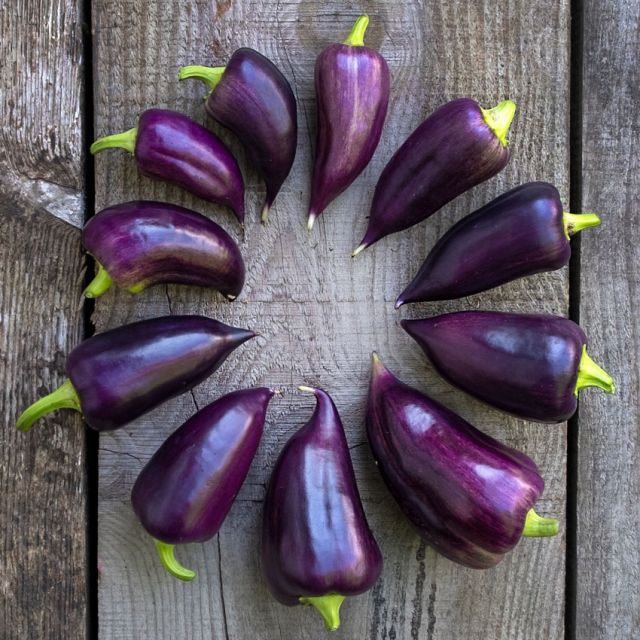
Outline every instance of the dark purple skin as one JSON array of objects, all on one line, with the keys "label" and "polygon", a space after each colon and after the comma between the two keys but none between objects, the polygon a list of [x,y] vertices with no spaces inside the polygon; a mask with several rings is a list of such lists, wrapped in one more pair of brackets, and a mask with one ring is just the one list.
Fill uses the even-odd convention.
[{"label": "dark purple skin", "polygon": [[413,280],[398,298],[396,308],[405,303],[454,299],[484,291],[524,276],[555,270],[567,264],[571,254],[570,242],[565,229],[562,205],[558,191],[553,185],[543,182],[532,182],[518,187],[502,195],[458,222],[435,245]]},{"label": "dark purple skin", "polygon": [[205,104],[209,115],[236,135],[244,146],[250,162],[258,170],[266,185],[266,199],[263,211],[263,220],[267,217],[268,211],[290,171],[296,154],[297,138],[297,105],[290,84],[281,72],[268,58],[251,48],[240,48],[233,53],[220,79],[209,95]]},{"label": "dark purple skin", "polygon": [[245,276],[245,266],[237,245],[223,228],[200,214],[185,208],[161,202],[134,201],[107,208],[98,213],[88,222],[83,231],[83,242],[86,249],[106,271],[118,287],[137,292],[159,283],[188,284],[209,287],[217,290],[230,299],[235,299],[242,290]]},{"label": "dark purple skin", "polygon": [[587,337],[578,325],[565,318],[549,315],[531,315],[483,311],[468,311],[446,314],[423,320],[404,320],[400,323],[410,336],[415,339],[440,375],[451,384],[490,405],[517,416],[541,422],[558,422],[566,420],[575,412],[577,405],[576,387],[583,348]]},{"label": "dark purple skin", "polygon": [[203,316],[190,315],[186,316],[167,316],[145,320],[126,325],[95,335],[73,349],[67,358],[66,367],[68,378],[60,388],[31,405],[17,420],[17,429],[27,431],[36,420],[55,409],[68,408],[80,411],[89,426],[98,431],[108,431],[120,428],[173,397],[186,392],[210,376],[226,359],[235,348],[257,335],[251,331],[232,327]]},{"label": "dark purple skin", "polygon": [[367,435],[378,468],[388,488],[405,514],[426,541],[437,551],[451,560],[471,568],[484,569],[495,566],[519,541],[523,532],[526,516],[543,492],[544,482],[534,462],[524,454],[506,446],[481,432],[452,411],[415,389],[401,382],[374,356],[366,417]]},{"label": "dark purple skin", "polygon": [[168,544],[180,544],[206,541],[217,533],[226,517],[246,477],[262,436],[268,403],[275,393],[266,387],[232,392],[205,407],[189,419],[167,439],[148,462],[136,480],[131,497],[134,511],[145,529],[153,538]]},{"label": "dark purple skin", "polygon": [[281,603],[289,606],[299,604],[302,597],[338,594],[345,596],[363,593],[374,584],[381,572],[382,560],[380,551],[367,523],[357,488],[355,477],[342,424],[336,408],[328,394],[320,389],[308,390],[315,392],[317,405],[312,418],[286,444],[273,469],[264,504],[262,544],[262,566],[270,590]]},{"label": "dark purple skin", "polygon": [[317,105],[317,134],[309,213],[309,228],[330,203],[351,184],[369,163],[378,145],[387,111],[390,87],[389,69],[385,60],[378,52],[365,46],[354,46],[347,44],[333,44],[323,50],[317,59],[315,67],[315,89]]},{"label": "dark purple skin", "polygon": [[387,164],[376,186],[371,207],[367,230],[360,246],[354,254],[376,242],[385,236],[408,228],[431,216],[447,203],[474,186],[494,176],[506,166],[511,152],[489,126],[478,103],[467,97],[449,102],[434,112],[412,133]]},{"label": "dark purple skin", "polygon": [[[207,201],[222,204],[231,208],[240,222],[244,223],[244,183],[238,164],[228,149],[216,135],[190,118],[175,111],[160,109],[148,109],[142,113],[138,121],[137,131],[131,129],[135,144],[133,151],[140,173],[144,176],[173,183]],[[91,149],[93,154],[110,146],[123,146],[116,143],[108,144],[109,137],[94,142]]]}]

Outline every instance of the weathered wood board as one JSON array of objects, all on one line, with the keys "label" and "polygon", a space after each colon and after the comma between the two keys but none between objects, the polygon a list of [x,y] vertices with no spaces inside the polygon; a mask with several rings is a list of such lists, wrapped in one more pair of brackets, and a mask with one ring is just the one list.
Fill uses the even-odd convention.
[{"label": "weathered wood board", "polygon": [[83,323],[80,305],[82,255],[79,228],[84,215],[81,106],[83,102],[83,63],[80,2],[73,0],[46,0],[36,3],[19,0],[0,6],[0,284],[0,413],[3,422],[0,432],[0,635],[3,639],[86,638],[86,542],[84,464],[84,432],[80,417],[64,411],[40,423],[28,434],[17,433],[14,422],[21,411],[40,396],[55,389],[63,380],[66,354],[81,339]]},{"label": "weathered wood board", "polygon": [[[191,63],[222,64],[238,46],[253,46],[275,61],[293,84],[298,100],[300,131],[298,157],[266,227],[257,222],[264,188],[234,143],[247,179],[248,226],[241,245],[249,269],[246,289],[233,305],[208,291],[176,287],[156,288],[136,297],[111,291],[97,302],[94,318],[98,331],[137,319],[171,313],[201,313],[259,331],[264,336],[240,348],[212,379],[119,432],[100,436],[99,555],[100,564],[99,615],[101,640],[139,638],[317,638],[322,633],[320,620],[311,610],[279,606],[268,594],[258,566],[259,521],[265,484],[277,453],[288,438],[310,416],[312,402],[294,390],[301,382],[322,386],[332,394],[343,417],[366,510],[385,557],[385,575],[370,593],[350,600],[343,606],[343,624],[337,638],[542,639],[563,637],[565,538],[525,541],[493,572],[474,572],[452,564],[424,546],[393,503],[375,469],[364,437],[363,414],[371,351],[375,348],[404,379],[427,390],[476,424],[534,457],[548,481],[539,512],[565,519],[566,426],[533,425],[488,410],[442,383],[398,325],[399,317],[466,308],[567,312],[567,271],[532,278],[455,304],[424,305],[396,313],[392,304],[433,243],[451,223],[507,188],[531,179],[549,179],[568,197],[569,4],[547,0],[503,3],[498,10],[491,2],[260,2],[249,0],[196,2],[106,0],[94,3],[95,123],[97,136],[130,128],[144,107],[174,107],[204,121],[202,84],[176,82],[178,66]],[[217,539],[178,550],[181,561],[200,573],[194,583],[182,584],[163,573],[151,544],[132,514],[128,497],[136,475],[164,438],[196,409],[229,390],[258,384],[281,387],[285,395],[273,401],[264,439],[245,485]],[[361,238],[376,177],[401,140],[432,110],[450,98],[471,95],[487,106],[510,96],[520,105],[512,134],[513,161],[500,176],[459,199],[427,223],[383,241],[354,260],[348,256]],[[372,17],[366,42],[381,51],[390,64],[394,91],[381,145],[369,167],[345,195],[335,202],[308,235],[305,227],[315,122],[312,76],[315,56],[327,44],[344,38],[362,8]],[[138,176],[131,158],[120,152],[105,152],[96,158],[96,206],[142,197],[174,201],[207,213],[239,237],[232,215],[169,187]]]},{"label": "weathered wood board", "polygon": [[601,212],[603,223],[597,234],[583,234],[581,249],[580,321],[590,336],[592,353],[616,380],[618,389],[616,396],[593,393],[585,394],[580,403],[578,450],[576,638],[616,640],[639,637],[640,631],[640,555],[636,532],[640,514],[640,310],[638,306],[640,299],[640,108],[640,5],[632,0],[585,2],[582,162],[584,166],[582,204],[585,209]]}]

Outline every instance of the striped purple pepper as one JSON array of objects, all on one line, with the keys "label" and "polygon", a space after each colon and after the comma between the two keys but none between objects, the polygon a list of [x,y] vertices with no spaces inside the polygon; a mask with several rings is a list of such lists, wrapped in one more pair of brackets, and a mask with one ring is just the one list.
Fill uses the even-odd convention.
[{"label": "striped purple pepper", "polygon": [[111,148],[122,148],[133,154],[141,174],[147,177],[173,183],[207,201],[224,205],[230,208],[243,225],[245,216],[244,203],[244,182],[236,160],[218,137],[201,125],[188,117],[175,111],[159,109],[148,109],[140,115],[137,126],[125,132],[102,137],[95,141],[90,148],[92,154]]},{"label": "striped purple pepper", "polygon": [[185,208],[161,202],[145,201],[133,201],[107,208],[92,217],[83,230],[82,237],[85,249],[97,261],[97,274],[83,294],[89,298],[95,298],[106,292],[113,284],[135,294],[151,286],[163,283],[198,285],[215,289],[232,301],[238,296],[244,284],[245,266],[238,246],[225,230],[205,216]]},{"label": "striped purple pepper", "polygon": [[74,348],[67,358],[66,367],[68,378],[57,390],[34,403],[18,419],[16,428],[25,432],[42,416],[57,409],[66,408],[81,412],[88,426],[98,431],[108,431],[118,429],[168,400],[189,390],[210,376],[226,359],[235,348],[257,335],[250,331],[229,326],[201,315],[159,317],[129,324],[95,335]]},{"label": "striped purple pepper", "polygon": [[543,182],[533,182],[516,187],[459,221],[436,243],[415,277],[397,299],[396,308],[405,303],[454,299],[484,291],[525,276],[556,270],[568,264],[571,253],[570,236],[585,228],[600,225],[600,220],[596,214],[575,214],[564,212],[558,191],[553,185]]},{"label": "striped purple pepper", "polygon": [[505,167],[510,157],[507,136],[517,106],[510,100],[505,100],[492,109],[485,110],[473,99],[461,98],[445,104],[428,117],[409,137],[393,156],[384,169],[375,189],[366,233],[354,256],[387,235],[406,229],[431,216],[446,204],[464,192],[495,175]]},{"label": "striped purple pepper", "polygon": [[174,555],[174,545],[207,541],[219,531],[246,477],[257,450],[263,432],[267,407],[274,393],[265,387],[231,392],[205,407],[189,419],[166,440],[144,467],[134,485],[131,498],[134,511],[145,529],[153,539],[162,564],[171,575],[186,581],[192,580],[196,574],[178,563]]},{"label": "striped purple pepper", "polygon": [[317,136],[308,221],[309,231],[313,227],[314,221],[336,197],[348,187],[369,163],[378,145],[387,111],[390,87],[389,69],[384,58],[374,50],[364,46],[364,35],[370,19],[365,15],[358,18],[344,43],[330,45],[321,52],[317,59],[315,67],[315,89],[317,104]]},{"label": "striped purple pepper", "polygon": [[296,154],[297,136],[297,109],[294,95],[289,83],[280,70],[267,58],[249,47],[235,50],[226,67],[185,66],[180,69],[179,79],[196,78],[206,83],[210,90],[205,104],[208,114],[223,126],[231,130],[242,142],[251,163],[261,175],[266,187],[266,198],[262,213],[262,221],[266,223],[270,208],[290,170]]},{"label": "striped purple pepper", "polygon": [[299,387],[303,391],[315,394],[317,404],[312,418],[286,444],[275,465],[268,486],[264,505],[262,543],[262,566],[269,588],[277,600],[288,606],[300,604],[314,606],[322,616],[328,630],[336,630],[340,624],[339,611],[345,597],[365,592],[375,583],[382,569],[381,553],[368,525],[360,498],[341,420],[333,401],[324,390]]},{"label": "striped purple pepper", "polygon": [[568,319],[551,315],[532,315],[485,311],[466,311],[446,314],[422,320],[403,320],[401,324],[407,333],[416,340],[439,374],[450,383],[482,401],[497,408],[520,417],[541,422],[559,422],[567,420],[576,411],[578,394],[583,387],[597,386],[609,393],[615,392],[615,384],[611,377],[591,360],[586,350],[586,336],[580,327]]},{"label": "striped purple pepper", "polygon": [[497,565],[520,541],[521,536],[533,537],[554,536],[558,531],[558,520],[540,517],[532,508],[544,490],[544,482],[534,462],[523,453],[508,447],[483,433],[453,412],[424,394],[398,380],[382,363],[374,352],[366,416],[367,434],[377,466],[388,488],[405,514],[429,545],[447,558],[471,568],[484,569]]}]

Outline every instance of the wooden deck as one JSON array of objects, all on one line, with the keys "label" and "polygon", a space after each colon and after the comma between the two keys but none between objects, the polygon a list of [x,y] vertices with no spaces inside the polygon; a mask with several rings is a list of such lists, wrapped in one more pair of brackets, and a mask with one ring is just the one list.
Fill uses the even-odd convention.
[{"label": "wooden deck", "polygon": [[[640,637],[640,556],[637,533],[640,516],[639,280],[640,254],[640,6],[636,0],[396,1],[385,1],[127,0],[10,0],[0,7],[0,265],[0,341],[3,427],[0,433],[0,638],[135,640],[147,639],[314,640],[324,636],[319,617],[307,609],[282,607],[269,596],[258,567],[259,522],[265,483],[280,447],[311,413],[312,401],[294,390],[302,383],[322,386],[332,394],[344,420],[365,508],[386,560],[383,576],[370,593],[346,601],[339,639],[622,640]],[[481,428],[532,456],[547,481],[539,512],[561,518],[561,534],[552,539],[524,540],[495,571],[474,572],[444,560],[420,541],[383,486],[365,442],[363,417],[370,353],[375,347],[402,378],[426,390]],[[94,160],[85,153],[92,137],[133,127],[140,111],[152,106],[175,108],[205,122],[202,84],[176,81],[178,67],[185,64],[223,64],[238,46],[253,46],[273,60],[290,80],[297,96],[300,128],[298,156],[266,227],[257,222],[264,188],[227,132],[220,132],[237,154],[247,181],[248,224],[243,237],[230,214],[173,188],[139,177],[132,160],[119,152],[105,152]],[[618,395],[583,391],[578,415],[567,425],[540,425],[511,418],[486,408],[442,382],[398,325],[398,319],[469,308],[552,312],[577,318],[590,336],[590,353],[618,382]],[[97,437],[86,433],[79,416],[62,411],[24,435],[14,431],[15,417],[28,403],[63,380],[66,353],[85,336],[133,320],[171,313],[200,313],[259,331],[262,337],[240,348],[210,380],[122,430]],[[198,408],[231,389],[261,384],[286,391],[273,401],[263,441],[248,478],[218,537],[179,551],[181,562],[199,572],[194,583],[182,584],[162,571],[150,541],[132,514],[128,495],[138,472],[166,436]],[[572,211],[598,211],[604,223],[575,241],[571,268],[530,278],[458,302],[393,308],[393,302],[437,238],[456,220],[510,187],[537,178],[555,183]],[[248,266],[247,286],[233,305],[208,291],[183,287],[157,287],[137,296],[111,291],[89,308],[81,303],[84,264],[79,229],[86,218],[104,206],[141,197],[181,203],[208,214],[238,238]],[[499,176],[464,195],[427,222],[388,238],[354,260],[348,256],[361,238],[375,180],[398,144],[439,104],[466,94],[488,106],[510,96],[519,108],[510,137],[513,160]],[[392,100],[380,147],[363,175],[320,219],[310,236],[305,227],[315,124],[312,64],[325,44],[343,39],[363,8],[372,17],[366,43],[382,51],[392,70]]]}]

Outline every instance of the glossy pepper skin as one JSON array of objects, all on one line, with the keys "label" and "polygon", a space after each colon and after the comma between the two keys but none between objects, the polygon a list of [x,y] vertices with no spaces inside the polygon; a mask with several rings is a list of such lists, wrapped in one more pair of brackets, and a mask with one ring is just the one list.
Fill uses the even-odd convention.
[{"label": "glossy pepper skin", "polygon": [[240,222],[244,223],[244,183],[238,164],[228,149],[215,134],[185,115],[175,111],[160,109],[148,109],[141,114],[136,127],[125,132],[100,138],[91,145],[92,154],[111,148],[123,148],[134,155],[140,173],[147,177],[172,183],[207,201],[224,205],[232,210]]},{"label": "glossy pepper skin", "polygon": [[133,201],[107,208],[92,217],[83,230],[82,238],[85,249],[98,261],[97,275],[84,292],[86,297],[93,298],[103,294],[113,283],[133,293],[137,293],[153,285],[165,283],[198,285],[215,289],[232,301],[238,296],[244,284],[245,266],[238,246],[224,229],[201,214],[179,206],[154,201]]},{"label": "glossy pepper skin", "polygon": [[263,515],[262,556],[263,571],[272,594],[284,605],[309,604],[315,606],[321,614],[329,631],[337,629],[340,623],[339,609],[346,596],[363,593],[376,582],[382,567],[381,553],[367,523],[357,488],[353,469],[341,420],[332,399],[322,390],[301,386],[301,390],[315,393],[317,404],[313,416],[286,444],[275,465],[268,485]]},{"label": "glossy pepper skin", "polygon": [[359,247],[354,251],[353,256],[385,236],[406,229],[431,216],[447,203],[474,186],[494,176],[506,166],[510,156],[506,137],[516,108],[512,100],[505,100],[492,109],[484,110],[473,99],[461,98],[445,104],[428,117],[409,137],[393,156],[383,171],[375,189],[366,233]]},{"label": "glossy pepper skin", "polygon": [[451,560],[471,568],[484,569],[497,565],[506,553],[513,549],[522,536],[554,536],[558,530],[558,520],[538,516],[533,508],[544,488],[544,482],[534,462],[525,455],[484,434],[459,416],[426,395],[398,380],[382,363],[374,352],[366,416],[367,434],[377,466],[387,486],[405,514],[426,541],[437,551]]},{"label": "glossy pepper skin", "polygon": [[229,393],[199,411],[172,434],[156,452],[143,469],[134,485],[131,498],[134,511],[145,529],[153,538],[162,562],[169,573],[182,580],[192,580],[196,574],[178,564],[173,554],[173,545],[205,541],[213,537],[221,527],[246,477],[262,436],[268,404],[275,392],[266,388],[255,388]]},{"label": "glossy pepper skin", "polygon": [[368,16],[361,16],[356,22],[350,35],[343,44],[333,44],[324,49],[317,58],[315,69],[315,89],[317,105],[317,134],[308,222],[308,229],[312,228],[315,220],[336,197],[348,187],[369,163],[379,143],[389,101],[390,81],[388,65],[382,56],[374,50],[364,46],[363,37],[369,21]]},{"label": "glossy pepper skin", "polygon": [[210,376],[237,346],[256,336],[253,332],[229,326],[215,320],[201,316],[166,316],[132,323],[95,335],[73,349],[67,359],[66,368],[68,379],[58,390],[34,403],[18,419],[17,428],[26,432],[38,418],[58,408],[70,408],[81,412],[88,425],[99,432],[118,429],[171,398],[186,392]]},{"label": "glossy pepper skin", "polygon": [[520,417],[541,422],[560,422],[568,419],[576,410],[579,390],[584,387],[597,386],[610,393],[615,392],[615,385],[610,376],[591,360],[586,351],[586,336],[578,325],[567,319],[551,315],[535,315],[482,311],[468,311],[446,314],[423,320],[403,320],[401,324],[407,333],[416,340],[440,375],[451,384],[497,408]]},{"label": "glossy pepper skin", "polygon": [[533,182],[516,187],[459,221],[435,245],[413,280],[398,298],[396,308],[408,302],[454,299],[484,291],[519,278],[537,273],[556,270],[568,264],[571,253],[570,236],[582,229],[600,224],[599,218],[594,214],[578,215],[564,212],[558,191],[553,185],[543,182]]},{"label": "glossy pepper skin", "polygon": [[244,146],[251,163],[259,172],[266,185],[266,198],[262,213],[262,221],[266,222],[270,208],[291,168],[296,154],[297,138],[297,106],[291,86],[280,70],[267,58],[251,48],[241,48],[234,52],[226,67],[187,66],[180,69],[179,79],[196,78],[205,82],[211,90],[205,103],[206,109],[210,116],[237,136]]}]

